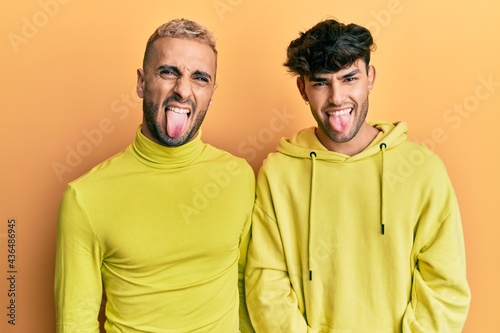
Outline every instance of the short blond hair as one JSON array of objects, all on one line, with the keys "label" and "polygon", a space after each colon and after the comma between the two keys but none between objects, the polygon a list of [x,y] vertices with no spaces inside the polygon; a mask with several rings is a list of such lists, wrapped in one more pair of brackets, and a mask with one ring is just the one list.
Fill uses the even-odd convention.
[{"label": "short blond hair", "polygon": [[215,37],[206,27],[196,22],[182,18],[180,19],[174,19],[158,27],[148,40],[143,61],[143,67],[144,67],[148,59],[152,49],[153,43],[160,38],[166,37],[186,39],[195,40],[207,45],[212,49],[217,59],[217,53]]}]

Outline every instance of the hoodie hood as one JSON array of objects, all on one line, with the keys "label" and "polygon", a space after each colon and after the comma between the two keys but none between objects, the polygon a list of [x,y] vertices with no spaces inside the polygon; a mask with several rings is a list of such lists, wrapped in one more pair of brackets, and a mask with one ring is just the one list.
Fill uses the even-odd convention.
[{"label": "hoodie hood", "polygon": [[310,127],[299,132],[290,139],[281,139],[277,149],[278,152],[292,157],[307,159],[311,160],[310,173],[309,212],[308,221],[308,256],[309,278],[312,281],[313,273],[313,269],[311,251],[311,236],[314,232],[314,226],[316,222],[315,213],[315,186],[316,182],[321,180],[316,180],[316,165],[318,161],[338,163],[354,163],[369,158],[379,158],[380,199],[379,216],[381,234],[385,235],[386,224],[384,218],[384,211],[385,207],[384,196],[384,157],[386,152],[398,146],[407,139],[407,124],[403,122],[391,123],[381,121],[369,122],[369,124],[381,131],[368,147],[356,155],[350,156],[331,151],[324,147],[315,135],[315,127]]},{"label": "hoodie hood", "polygon": [[298,158],[303,158],[310,159],[311,152],[315,152],[317,160],[323,160],[333,162],[354,162],[380,153],[380,144],[385,142],[387,151],[397,146],[407,139],[407,124],[403,122],[392,123],[381,121],[368,122],[372,126],[380,130],[379,134],[367,148],[361,152],[353,156],[349,156],[331,151],[324,147],[315,135],[315,127],[307,128],[299,132],[290,138],[282,138],[278,144],[277,151],[283,154]]}]

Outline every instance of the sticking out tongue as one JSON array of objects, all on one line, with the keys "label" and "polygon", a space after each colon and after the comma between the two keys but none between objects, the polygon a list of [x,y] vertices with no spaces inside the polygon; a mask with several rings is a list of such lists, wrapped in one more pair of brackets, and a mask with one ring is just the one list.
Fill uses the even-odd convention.
[{"label": "sticking out tongue", "polygon": [[349,127],[351,120],[351,114],[349,113],[341,114],[335,113],[329,117],[330,123],[333,128],[337,131],[341,132],[345,130]]},{"label": "sticking out tongue", "polygon": [[188,117],[188,113],[181,113],[175,112],[169,109],[166,113],[166,128],[167,134],[171,137],[176,138],[180,136],[184,132],[186,125]]}]

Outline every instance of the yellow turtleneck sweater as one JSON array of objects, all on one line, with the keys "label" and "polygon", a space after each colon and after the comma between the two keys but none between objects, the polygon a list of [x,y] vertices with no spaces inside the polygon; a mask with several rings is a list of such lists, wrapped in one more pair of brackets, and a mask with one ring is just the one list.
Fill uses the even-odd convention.
[{"label": "yellow turtleneck sweater", "polygon": [[254,175],[248,164],[243,160],[202,142],[199,134],[194,140],[180,147],[168,148],[148,140],[138,129],[135,142],[122,152],[98,165],[85,175],[70,183],[62,199],[59,213],[55,281],[55,296],[58,332],[99,332],[98,319],[103,285],[107,296],[105,328],[109,332],[226,332],[251,331],[245,306],[243,277],[254,196]]}]

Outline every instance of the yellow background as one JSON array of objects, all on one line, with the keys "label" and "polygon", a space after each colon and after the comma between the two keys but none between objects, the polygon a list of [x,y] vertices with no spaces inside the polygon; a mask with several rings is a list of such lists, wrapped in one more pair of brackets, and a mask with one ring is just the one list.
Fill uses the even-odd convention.
[{"label": "yellow background", "polygon": [[[141,1],[93,1],[71,0],[0,1],[1,162],[0,181],[0,332],[54,332],[53,279],[57,207],[65,185],[99,162],[124,148],[132,141],[142,115],[141,102],[135,95],[136,68],[140,67],[146,40],[157,26],[171,18],[184,17],[199,21],[214,31],[218,39],[219,61],[215,100],[203,126],[203,140],[247,159],[256,171],[266,155],[274,149],[279,138],[315,123],[296,90],[295,83],[282,66],[287,45],[298,33],[327,17],[365,25],[372,30],[378,47],[372,58],[378,74],[367,118],[409,122],[410,139],[425,142],[442,157],[454,183],[461,207],[467,252],[468,274],[473,297],[465,332],[498,332],[500,328],[500,221],[499,132],[500,72],[499,58],[500,3],[492,0],[458,1],[407,0],[311,1],[218,0],[196,1],[145,0]],[[17,224],[16,326],[7,325],[7,221],[15,217]]]}]

